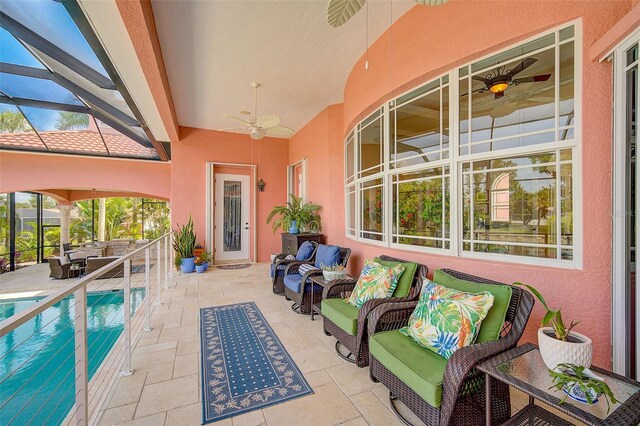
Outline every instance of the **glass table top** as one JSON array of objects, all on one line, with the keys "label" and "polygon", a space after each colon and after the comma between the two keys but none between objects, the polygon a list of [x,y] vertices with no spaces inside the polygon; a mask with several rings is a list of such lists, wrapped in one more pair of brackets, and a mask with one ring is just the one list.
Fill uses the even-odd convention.
[{"label": "glass table top", "polygon": [[561,400],[566,397],[565,403],[570,404],[583,411],[591,414],[601,419],[606,419],[612,412],[633,395],[640,390],[639,387],[610,376],[600,370],[594,372],[597,376],[602,377],[606,384],[609,386],[619,403],[611,404],[611,408],[608,413],[606,399],[601,396],[596,404],[591,405],[579,402],[568,397],[563,391],[552,389],[552,379],[538,349],[527,352],[497,366],[497,370],[531,386],[556,397]]}]

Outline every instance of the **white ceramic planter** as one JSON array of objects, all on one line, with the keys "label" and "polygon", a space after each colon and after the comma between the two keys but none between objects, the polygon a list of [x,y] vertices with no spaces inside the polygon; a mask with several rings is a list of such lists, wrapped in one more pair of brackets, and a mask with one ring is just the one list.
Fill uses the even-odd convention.
[{"label": "white ceramic planter", "polygon": [[332,280],[344,278],[346,276],[347,272],[346,270],[343,271],[323,271],[322,270],[325,281],[332,281]]},{"label": "white ceramic planter", "polygon": [[547,335],[544,330],[553,333],[553,329],[548,327],[538,329],[538,343],[541,355],[548,368],[553,369],[560,363],[570,363],[588,368],[591,366],[593,352],[593,348],[591,339],[581,334],[572,331],[570,335],[580,340],[580,343],[576,342],[561,341]]}]

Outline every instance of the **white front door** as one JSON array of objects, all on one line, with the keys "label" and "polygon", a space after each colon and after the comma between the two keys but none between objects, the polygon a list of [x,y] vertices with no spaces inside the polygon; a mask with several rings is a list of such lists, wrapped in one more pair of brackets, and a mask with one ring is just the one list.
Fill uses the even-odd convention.
[{"label": "white front door", "polygon": [[250,231],[249,214],[250,195],[249,176],[228,174],[215,174],[215,257],[216,261],[249,260],[249,235]]}]

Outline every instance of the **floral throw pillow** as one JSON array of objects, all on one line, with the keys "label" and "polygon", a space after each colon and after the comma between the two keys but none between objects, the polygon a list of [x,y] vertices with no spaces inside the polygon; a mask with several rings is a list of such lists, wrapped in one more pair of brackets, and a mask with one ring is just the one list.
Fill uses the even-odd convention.
[{"label": "floral throw pillow", "polygon": [[476,339],[482,322],[493,305],[494,297],[490,292],[481,292],[476,294],[463,292],[436,284],[425,278],[418,303],[409,320],[408,326],[399,329],[401,333],[412,338],[419,344],[437,353],[447,359],[458,349],[472,344]]},{"label": "floral throw pillow", "polygon": [[366,260],[360,276],[354,289],[350,296],[346,301],[357,308],[361,308],[366,301],[376,298],[386,298],[392,295],[405,268],[403,265],[399,264],[394,267],[386,267],[374,261]]}]

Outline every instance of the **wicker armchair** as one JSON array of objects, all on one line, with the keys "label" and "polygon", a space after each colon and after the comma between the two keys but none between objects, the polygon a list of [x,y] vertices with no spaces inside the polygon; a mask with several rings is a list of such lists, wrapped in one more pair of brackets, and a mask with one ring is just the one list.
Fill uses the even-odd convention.
[{"label": "wicker armchair", "polygon": [[[316,254],[314,266],[318,269],[311,270],[303,274],[299,274],[299,268],[304,262],[292,262],[285,270],[285,296],[294,302],[291,308],[294,312],[307,315],[311,313],[311,305],[314,303],[319,303],[322,297],[322,289],[319,285],[314,288],[314,301],[311,300],[311,283],[310,278],[315,275],[322,275],[320,268],[322,261],[322,247],[330,247],[332,246],[319,245]],[[339,251],[339,264],[346,267],[351,251],[349,248],[338,247]],[[287,283],[293,279],[295,282],[291,289]],[[299,286],[299,290],[295,289],[297,283]]]},{"label": "wicker armchair", "polygon": [[[427,425],[485,425],[485,376],[475,369],[476,365],[486,359],[516,346],[524,331],[534,304],[534,299],[529,293],[520,288],[512,286],[512,294],[506,314],[505,320],[498,340],[475,344],[457,350],[446,363],[442,385],[442,400],[439,408],[433,407],[388,369],[372,355],[370,355],[370,376],[373,381],[383,383],[390,391],[390,404],[397,417],[406,423],[395,407],[395,402],[398,398]],[[379,306],[372,311],[369,317],[369,336],[381,331],[395,330],[405,326],[418,301],[397,303],[387,303]],[[511,414],[510,394],[508,385],[497,381],[492,381],[492,395],[491,408],[493,418],[497,425],[507,420]],[[484,284],[503,284],[497,282],[451,270],[444,270],[447,274],[459,279]]]},{"label": "wicker armchair", "polygon": [[[423,277],[427,276],[428,268],[421,264],[417,264],[408,293],[405,297],[393,297],[369,300],[358,310],[357,329],[356,335],[350,334],[326,316],[323,316],[324,330],[325,334],[334,336],[337,340],[335,347],[337,354],[347,361],[354,363],[359,367],[365,367],[369,365],[368,328],[368,318],[372,310],[383,303],[411,301],[418,299],[420,292]],[[322,297],[323,301],[327,299],[345,299],[351,294],[358,280],[357,278],[333,280],[325,286]],[[378,257],[381,261],[405,263],[409,261],[382,255]],[[350,352],[345,356],[340,350],[340,346],[344,346]]]},{"label": "wicker armchair", "polygon": [[50,273],[49,278],[59,279],[68,278],[68,271],[73,264],[63,257],[53,257],[48,259],[50,269]]},{"label": "wicker armchair", "polygon": [[[313,263],[317,249],[318,243],[314,241],[305,241],[300,247],[294,259],[286,259],[287,253],[278,253],[271,264],[270,275],[272,279],[273,293],[281,295],[285,293],[284,283],[285,268],[294,262]],[[312,245],[312,250],[309,255],[307,249],[308,245]]]}]

